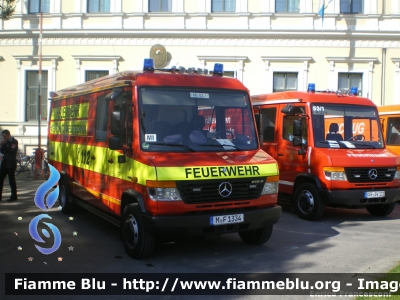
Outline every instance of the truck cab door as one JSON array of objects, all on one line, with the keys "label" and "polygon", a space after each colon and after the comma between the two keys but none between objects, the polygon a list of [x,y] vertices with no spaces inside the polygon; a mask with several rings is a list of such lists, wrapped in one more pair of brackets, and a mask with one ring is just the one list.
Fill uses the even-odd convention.
[{"label": "truck cab door", "polygon": [[[279,113],[279,121],[280,125],[277,133],[278,137],[277,152],[276,159],[278,163],[280,175],[279,182],[279,193],[293,194],[294,184],[296,178],[299,173],[308,173],[308,154],[306,150],[304,154],[299,154],[300,146],[293,146],[293,121],[301,119],[299,115],[286,115],[282,113]],[[297,110],[306,112],[306,108],[305,105],[295,105]],[[304,124],[305,128],[302,132],[306,132],[302,138],[308,143],[307,138],[307,124]],[[285,107],[281,104],[281,108]]]}]

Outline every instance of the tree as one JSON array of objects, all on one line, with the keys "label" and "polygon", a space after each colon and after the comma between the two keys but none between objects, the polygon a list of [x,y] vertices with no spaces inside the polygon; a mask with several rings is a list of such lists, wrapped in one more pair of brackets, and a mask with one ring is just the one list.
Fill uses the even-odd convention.
[{"label": "tree", "polygon": [[4,0],[2,5],[1,3],[0,6],[0,19],[5,20],[9,20],[13,14],[15,10],[15,4],[16,0]]}]

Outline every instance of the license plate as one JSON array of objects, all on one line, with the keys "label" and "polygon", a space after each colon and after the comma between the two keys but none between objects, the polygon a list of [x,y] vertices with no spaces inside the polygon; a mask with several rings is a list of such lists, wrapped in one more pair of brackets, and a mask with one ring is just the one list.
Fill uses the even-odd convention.
[{"label": "license plate", "polygon": [[380,198],[385,197],[385,191],[374,191],[370,192],[365,192],[364,198]]},{"label": "license plate", "polygon": [[244,222],[244,214],[235,214],[233,215],[214,216],[211,216],[210,219],[210,225],[214,226],[227,224],[240,223]]}]

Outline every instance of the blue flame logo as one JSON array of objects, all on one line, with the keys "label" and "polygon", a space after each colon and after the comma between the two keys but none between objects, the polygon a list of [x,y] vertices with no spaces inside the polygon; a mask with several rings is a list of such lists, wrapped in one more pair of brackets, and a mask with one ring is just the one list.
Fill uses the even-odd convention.
[{"label": "blue flame logo", "polygon": [[[50,171],[50,176],[48,180],[39,186],[35,194],[34,202],[37,207],[44,211],[49,210],[55,203],[58,197],[59,193],[59,189],[58,185],[53,191],[49,192],[53,186],[57,184],[60,178],[59,172],[52,166],[48,164]],[[37,245],[34,246],[43,254],[50,254],[56,251],[60,247],[61,243],[61,235],[59,230],[56,226],[52,224],[47,222],[43,222],[52,232],[54,236],[54,245],[50,248],[44,248]],[[41,214],[32,219],[29,225],[29,232],[32,238],[36,241],[42,243],[46,243],[39,234],[37,228],[39,221],[44,218],[52,218],[47,214]],[[42,229],[42,233],[46,238],[50,238],[50,234],[46,229]],[[45,202],[45,197],[47,200],[47,208]]]}]

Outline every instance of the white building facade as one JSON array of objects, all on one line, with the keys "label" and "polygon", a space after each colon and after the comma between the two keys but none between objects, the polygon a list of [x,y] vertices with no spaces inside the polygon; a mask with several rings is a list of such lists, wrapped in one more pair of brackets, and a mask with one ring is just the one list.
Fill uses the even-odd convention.
[{"label": "white building facade", "polygon": [[0,84],[1,92],[0,129],[9,129],[19,141],[21,150],[28,154],[38,143],[37,87],[39,63],[39,38],[40,10],[43,14],[42,65],[43,72],[41,121],[42,145],[46,144],[48,105],[48,92],[54,91],[105,75],[125,70],[141,69],[144,58],[149,57],[151,48],[155,45],[162,45],[166,51],[166,66],[202,67],[212,70],[214,63],[219,62],[224,64],[226,75],[236,77],[249,88],[252,95],[284,90],[306,90],[309,83],[315,83],[318,90],[346,90],[353,86],[358,86],[360,95],[370,98],[378,105],[400,104],[400,0],[325,0],[324,19],[318,14],[320,0],[65,0],[19,0],[14,16],[9,21],[0,21]]}]

